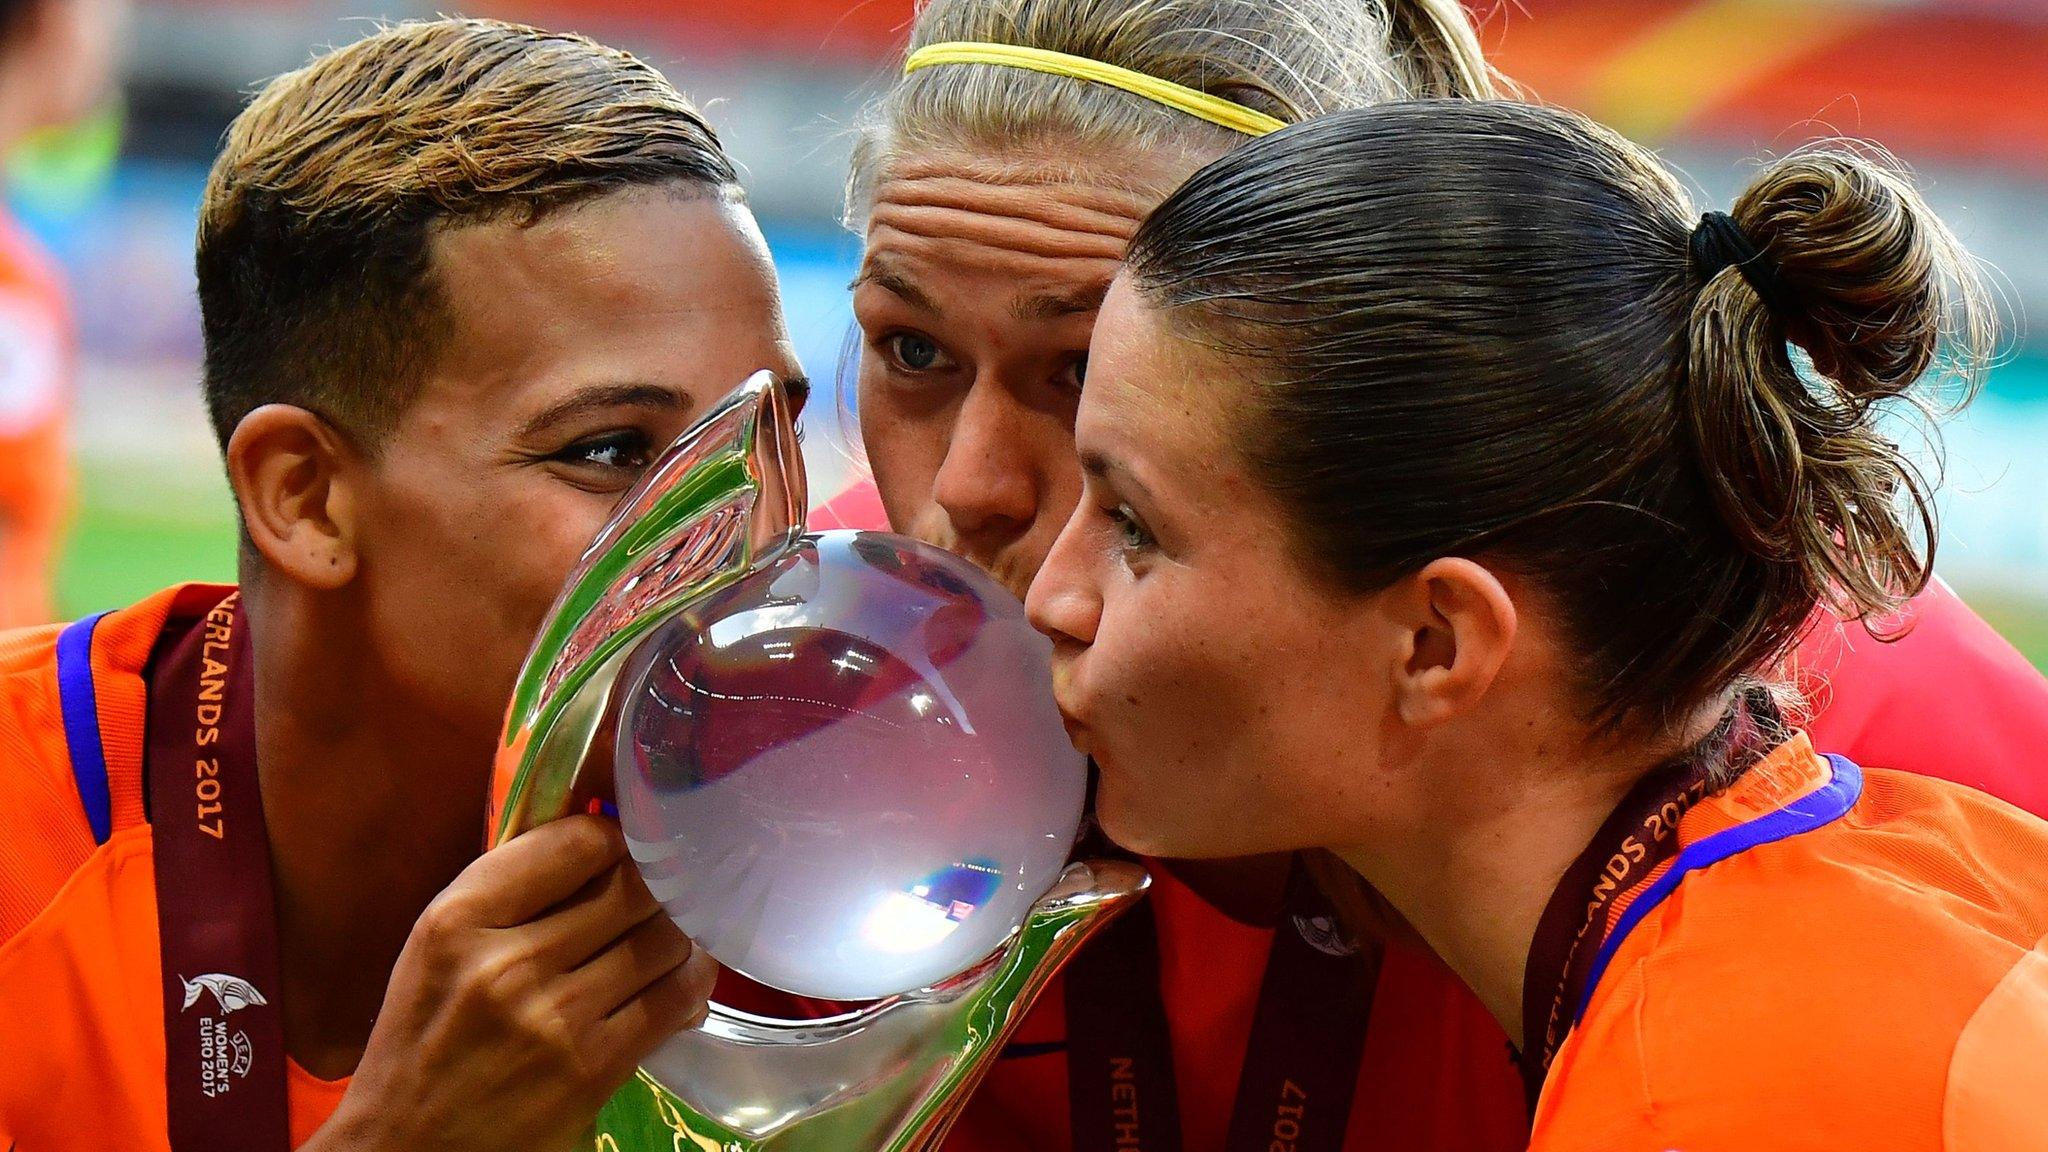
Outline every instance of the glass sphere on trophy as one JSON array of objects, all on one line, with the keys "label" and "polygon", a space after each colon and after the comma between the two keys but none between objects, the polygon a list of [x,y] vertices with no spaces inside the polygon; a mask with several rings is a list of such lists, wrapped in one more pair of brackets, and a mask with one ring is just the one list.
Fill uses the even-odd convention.
[{"label": "glass sphere on trophy", "polygon": [[676,442],[623,500],[566,585],[520,675],[499,755],[491,805],[494,841],[612,800],[643,878],[677,923],[725,966],[768,986],[807,997],[872,1002],[827,1019],[778,1021],[714,1004],[704,1025],[675,1035],[599,1116],[597,1148],[876,1152],[934,1148],[1024,1012],[1074,949],[1146,888],[1144,872],[1125,862],[1066,863],[1081,817],[1087,769],[1066,739],[1049,689],[1049,644],[1029,627],[1018,600],[974,565],[910,538],[867,532],[804,533],[806,486],[791,415],[779,385],[765,372],[750,379]]}]

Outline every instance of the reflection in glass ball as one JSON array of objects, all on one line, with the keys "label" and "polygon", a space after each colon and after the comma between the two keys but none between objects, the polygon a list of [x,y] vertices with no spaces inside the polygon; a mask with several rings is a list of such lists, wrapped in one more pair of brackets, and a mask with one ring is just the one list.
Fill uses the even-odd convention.
[{"label": "reflection in glass ball", "polygon": [[832,532],[805,538],[786,554],[665,623],[635,654],[620,683],[625,694],[614,780],[622,826],[649,887],[679,925],[723,964],[767,985],[803,995],[845,1000],[877,998],[931,985],[970,967],[998,947],[1060,874],[1079,823],[1086,762],[1069,744],[1050,693],[1049,642],[1030,628],[1015,597],[970,563],[907,538],[876,533]]}]

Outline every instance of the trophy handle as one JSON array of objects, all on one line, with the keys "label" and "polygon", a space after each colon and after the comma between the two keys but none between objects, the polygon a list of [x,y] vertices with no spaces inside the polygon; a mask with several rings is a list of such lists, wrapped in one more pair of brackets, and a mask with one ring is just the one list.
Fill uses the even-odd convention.
[{"label": "trophy handle", "polygon": [[704,1152],[925,1152],[935,1149],[1034,1001],[1080,946],[1143,895],[1151,880],[1135,863],[1099,860],[1072,864],[1003,947],[975,968],[936,987],[898,996],[855,1012],[814,1021],[771,1020],[712,1004],[706,1023],[669,1040],[601,1111],[594,1136],[595,1148],[609,1152],[700,1148]]},{"label": "trophy handle", "polygon": [[604,740],[616,679],[632,650],[661,623],[713,591],[743,577],[757,562],[791,546],[803,534],[808,495],[793,413],[773,373],[756,372],[682,435],[625,498],[585,553],[550,611],[517,679],[494,769],[489,824],[491,845],[582,808],[585,801],[608,792],[609,756],[590,754]]}]

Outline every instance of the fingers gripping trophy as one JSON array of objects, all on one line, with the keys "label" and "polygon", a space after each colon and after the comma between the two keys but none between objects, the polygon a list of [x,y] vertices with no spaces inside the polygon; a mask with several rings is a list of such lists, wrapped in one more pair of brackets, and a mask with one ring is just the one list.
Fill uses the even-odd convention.
[{"label": "fingers gripping trophy", "polygon": [[772,375],[759,372],[684,434],[625,498],[569,579],[520,674],[495,769],[491,818],[494,842],[612,800],[639,870],[670,916],[720,963],[773,988],[826,999],[876,1002],[841,1016],[807,1021],[770,1020],[713,1004],[703,1025],[676,1034],[601,1111],[593,1141],[598,1149],[781,1152],[933,1149],[1036,996],[1081,943],[1144,892],[1146,874],[1124,861],[1067,863],[1084,804],[1086,762],[1067,744],[1046,676],[1050,651],[1012,595],[970,563],[907,537],[867,532],[805,533],[806,485],[791,412]]}]

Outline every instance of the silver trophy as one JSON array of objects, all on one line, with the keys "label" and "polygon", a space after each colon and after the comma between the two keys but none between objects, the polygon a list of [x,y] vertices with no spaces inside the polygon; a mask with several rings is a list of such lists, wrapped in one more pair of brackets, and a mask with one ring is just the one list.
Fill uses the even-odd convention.
[{"label": "silver trophy", "polygon": [[517,683],[495,769],[491,818],[494,843],[569,814],[614,801],[641,872],[673,917],[721,962],[774,987],[866,1005],[819,1020],[768,1019],[714,1003],[703,1026],[676,1034],[601,1111],[592,1140],[599,1149],[880,1152],[935,1148],[1027,1010],[1073,951],[1147,889],[1145,872],[1117,860],[1067,864],[1085,773],[1076,753],[1047,745],[1051,693],[1036,677],[1045,656],[1014,598],[971,565],[914,541],[881,533],[805,534],[806,482],[784,390],[766,373],[757,373],[680,438],[621,501],[552,608]]}]

